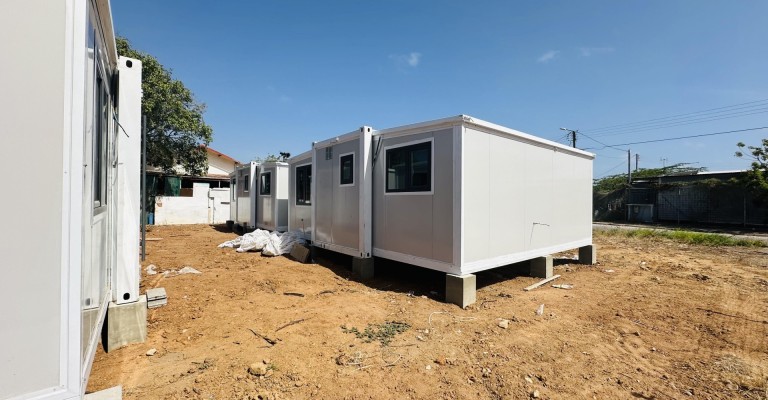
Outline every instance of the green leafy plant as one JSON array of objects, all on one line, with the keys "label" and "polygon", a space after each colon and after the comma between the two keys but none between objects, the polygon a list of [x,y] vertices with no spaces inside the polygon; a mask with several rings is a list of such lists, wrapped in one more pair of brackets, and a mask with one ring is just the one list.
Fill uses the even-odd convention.
[{"label": "green leafy plant", "polygon": [[389,345],[395,336],[404,332],[410,328],[410,325],[404,322],[388,321],[382,324],[369,324],[362,333],[356,327],[349,328],[344,325],[341,326],[342,332],[354,334],[357,338],[362,340],[367,343],[378,341],[383,346]]}]

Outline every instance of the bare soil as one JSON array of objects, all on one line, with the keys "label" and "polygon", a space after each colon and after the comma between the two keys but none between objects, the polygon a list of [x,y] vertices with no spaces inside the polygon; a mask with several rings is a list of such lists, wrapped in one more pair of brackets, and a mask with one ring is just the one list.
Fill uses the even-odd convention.
[{"label": "bare soil", "polygon": [[[375,280],[359,282],[349,269],[349,260],[330,255],[320,264],[301,264],[285,257],[262,257],[260,253],[239,253],[216,245],[237,236],[216,225],[151,227],[149,246],[145,266],[155,264],[160,274],[148,276],[142,271],[142,290],[163,286],[168,294],[168,306],[149,310],[148,341],[96,356],[89,382],[89,392],[122,384],[125,399],[521,399],[535,397],[546,399],[768,399],[768,248],[693,247],[666,240],[633,239],[596,233],[599,265],[577,265],[571,252],[558,255],[555,273],[563,275],[554,284],[573,284],[573,290],[555,289],[548,284],[527,293],[521,289],[539,280],[526,276],[524,266],[510,266],[478,274],[477,303],[465,309],[444,303],[444,274],[377,260]],[[390,329],[375,337],[376,327],[391,321],[409,325],[402,334]],[[203,273],[163,277],[162,272],[190,265]],[[506,329],[499,326],[500,318],[509,321]],[[388,346],[375,339],[392,338]],[[543,303],[543,315],[535,314]]]}]

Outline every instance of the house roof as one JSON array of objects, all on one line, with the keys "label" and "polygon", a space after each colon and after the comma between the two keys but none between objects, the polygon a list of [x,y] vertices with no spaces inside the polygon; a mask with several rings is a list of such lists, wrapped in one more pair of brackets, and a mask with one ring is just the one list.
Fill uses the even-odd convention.
[{"label": "house roof", "polygon": [[211,148],[212,147],[206,147],[206,149],[211,156],[214,156],[226,159],[227,160],[233,161],[234,163],[239,164],[239,161],[238,161],[231,157],[216,150]]}]

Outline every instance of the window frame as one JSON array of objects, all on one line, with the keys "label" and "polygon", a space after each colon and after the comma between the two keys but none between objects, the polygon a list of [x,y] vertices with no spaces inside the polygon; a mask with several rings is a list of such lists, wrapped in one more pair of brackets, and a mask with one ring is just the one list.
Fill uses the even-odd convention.
[{"label": "window frame", "polygon": [[[383,191],[385,195],[434,195],[434,178],[435,162],[434,151],[434,138],[416,140],[387,146],[382,149],[384,158],[384,168]],[[412,186],[410,183],[410,176],[407,176],[406,188],[402,190],[391,190],[388,188],[389,176],[389,152],[395,150],[408,150],[402,148],[422,146],[429,143],[429,164],[428,168],[429,172],[429,190],[412,190]],[[409,171],[412,167],[410,157],[408,157],[407,166]],[[408,155],[412,154],[408,151]]]},{"label": "window frame", "polygon": [[[260,196],[271,196],[272,192],[272,178],[271,180],[272,175],[272,171],[264,171],[266,172],[261,172],[259,175],[259,186],[258,190]],[[264,191],[264,183],[263,179],[266,175],[269,179],[268,180],[269,185],[268,186],[269,191]]]},{"label": "window frame", "polygon": [[[348,187],[355,186],[356,183],[355,178],[355,152],[347,152],[349,153],[339,154],[339,172],[338,179],[339,177],[338,183],[340,187]],[[343,177],[343,162],[342,160],[348,156],[352,156],[351,165],[352,170],[351,173],[351,181],[344,184]]]},{"label": "window frame", "polygon": [[245,193],[249,193],[250,189],[250,174],[244,174],[243,185],[243,192]]},{"label": "window frame", "polygon": [[[300,164],[294,167],[294,172],[295,180],[294,184],[295,196],[295,200],[294,204],[297,206],[303,206],[308,207],[312,205],[312,162],[308,163]],[[306,183],[305,191],[309,194],[308,199],[303,203],[299,203],[299,168],[304,169],[309,171],[308,175],[309,179]]]}]

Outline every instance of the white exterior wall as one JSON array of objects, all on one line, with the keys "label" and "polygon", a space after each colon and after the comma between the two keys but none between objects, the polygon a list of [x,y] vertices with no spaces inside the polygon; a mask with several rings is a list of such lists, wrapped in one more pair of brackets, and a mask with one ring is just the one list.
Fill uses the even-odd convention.
[{"label": "white exterior wall", "polygon": [[591,216],[592,156],[580,151],[572,151],[560,145],[556,146],[469,125],[463,129],[463,187],[462,198],[463,244],[461,273],[471,273],[591,244]]},{"label": "white exterior wall", "polygon": [[[261,229],[283,231],[288,230],[288,219],[289,171],[288,164],[283,162],[268,162],[260,165],[259,173],[255,181],[254,196],[256,196],[256,227]],[[261,180],[261,176],[266,173],[271,174],[271,188],[269,194],[261,194],[260,190]]]},{"label": "white exterior wall", "polygon": [[[236,182],[235,187],[234,202],[230,202],[230,207],[235,207],[234,217],[233,221],[247,230],[252,229],[256,227],[256,200],[258,193],[256,183],[258,182],[259,164],[255,162],[251,162],[248,164],[242,165],[236,168],[235,177]],[[245,189],[247,184],[248,190]]]},{"label": "white exterior wall", "polygon": [[209,152],[208,155],[208,169],[207,174],[210,176],[227,176],[235,170],[235,161],[218,156]]},{"label": "white exterior wall", "polygon": [[193,184],[193,197],[169,196],[156,196],[155,225],[196,224],[211,224],[224,223],[230,215],[230,188],[209,188],[209,183],[197,182]]},{"label": "white exterior wall", "polygon": [[[4,61],[0,66],[0,123],[4,133],[0,171],[19,171],[19,165],[25,165],[24,174],[32,179],[18,179],[13,190],[26,194],[45,192],[45,196],[25,196],[24,209],[35,212],[6,212],[0,233],[0,252],[3,258],[3,278],[0,282],[0,320],[0,362],[4,366],[0,375],[0,398],[4,399],[47,389],[53,392],[60,383],[61,363],[68,355],[61,346],[67,327],[63,304],[69,293],[62,292],[61,277],[70,271],[67,261],[68,245],[62,235],[69,234],[69,210],[65,202],[68,189],[65,175],[69,160],[65,152],[66,135],[62,128],[71,121],[65,120],[67,89],[65,79],[65,46],[73,46],[64,39],[65,28],[73,22],[66,19],[68,5],[64,2],[32,1],[18,1],[4,2],[0,20],[0,51]],[[4,210],[18,210],[18,196],[0,196],[0,206]],[[28,162],[31,156],[44,162]],[[79,287],[72,290],[79,295]]]},{"label": "white exterior wall", "polygon": [[[312,245],[357,257],[366,258],[372,257],[372,144],[372,128],[365,126],[356,131],[313,144],[312,177]],[[341,157],[353,155],[353,184],[340,184]],[[330,159],[326,159],[326,151],[330,151],[331,155]]]},{"label": "white exterior wall", "polygon": [[[288,231],[294,232],[299,231],[303,234],[305,239],[311,240],[312,222],[312,205],[298,205],[296,202],[297,189],[296,174],[296,168],[303,166],[312,166],[312,151],[308,151],[288,160],[289,168],[289,184],[288,188],[289,192],[288,201]],[[313,203],[314,193],[310,190],[310,203]]]}]

